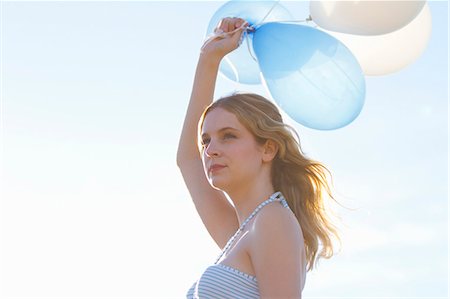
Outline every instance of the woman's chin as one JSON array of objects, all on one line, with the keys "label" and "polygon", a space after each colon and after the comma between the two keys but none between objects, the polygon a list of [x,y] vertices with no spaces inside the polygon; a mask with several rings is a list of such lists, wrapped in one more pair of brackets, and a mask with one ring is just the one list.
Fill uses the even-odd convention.
[{"label": "woman's chin", "polygon": [[209,181],[211,186],[215,189],[222,191],[225,191],[226,187],[228,184],[222,179],[215,177],[211,177]]}]

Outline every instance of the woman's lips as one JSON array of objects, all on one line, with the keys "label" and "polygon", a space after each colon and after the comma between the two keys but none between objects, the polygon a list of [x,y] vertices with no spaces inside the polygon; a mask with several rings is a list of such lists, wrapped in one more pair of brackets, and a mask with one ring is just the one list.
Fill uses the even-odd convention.
[{"label": "woman's lips", "polygon": [[226,167],[225,165],[218,164],[214,164],[210,166],[208,170],[209,170],[210,173],[213,173],[218,171]]}]

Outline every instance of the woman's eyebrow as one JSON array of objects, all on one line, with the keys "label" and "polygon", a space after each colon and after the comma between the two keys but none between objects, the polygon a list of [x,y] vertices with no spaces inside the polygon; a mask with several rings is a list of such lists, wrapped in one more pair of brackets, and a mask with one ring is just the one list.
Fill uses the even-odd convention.
[{"label": "woman's eyebrow", "polygon": [[[238,129],[231,127],[224,127],[220,129],[216,132],[219,133],[220,133],[227,130],[239,131]],[[209,133],[205,132],[200,136],[205,137],[203,136],[208,136],[208,134]]]}]

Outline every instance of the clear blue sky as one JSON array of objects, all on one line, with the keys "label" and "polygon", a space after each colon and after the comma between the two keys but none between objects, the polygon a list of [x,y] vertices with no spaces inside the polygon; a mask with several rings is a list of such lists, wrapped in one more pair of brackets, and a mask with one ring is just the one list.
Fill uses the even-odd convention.
[{"label": "clear blue sky", "polygon": [[[223,2],[24,2],[2,2],[1,29],[2,43],[1,138],[2,156],[0,297],[81,298],[182,298],[190,286],[219,253],[197,215],[175,163],[177,144],[189,96],[199,50],[210,18]],[[343,250],[331,260],[322,260],[317,270],[307,275],[304,298],[427,297],[448,297],[448,5],[446,1],[429,1],[433,20],[433,31],[428,47],[417,61],[397,73],[378,77],[366,77],[367,97],[362,113],[351,125],[338,130],[325,132],[308,129],[285,117],[297,129],[307,155],[325,163],[332,171],[340,202],[354,211],[335,207],[341,218]],[[217,85],[217,97],[239,89],[267,94],[261,86],[238,85],[220,76]],[[308,1],[282,2],[297,18],[308,16]]]}]

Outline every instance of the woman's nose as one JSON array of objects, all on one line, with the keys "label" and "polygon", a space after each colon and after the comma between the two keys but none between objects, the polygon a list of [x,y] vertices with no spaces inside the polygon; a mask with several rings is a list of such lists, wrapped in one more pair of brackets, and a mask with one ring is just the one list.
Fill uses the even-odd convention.
[{"label": "woman's nose", "polygon": [[205,150],[205,154],[209,157],[216,157],[220,155],[220,152],[217,143],[211,140],[208,144]]}]

